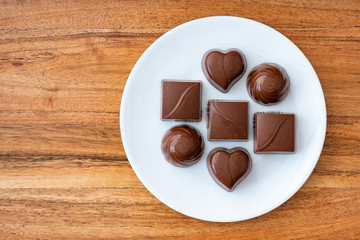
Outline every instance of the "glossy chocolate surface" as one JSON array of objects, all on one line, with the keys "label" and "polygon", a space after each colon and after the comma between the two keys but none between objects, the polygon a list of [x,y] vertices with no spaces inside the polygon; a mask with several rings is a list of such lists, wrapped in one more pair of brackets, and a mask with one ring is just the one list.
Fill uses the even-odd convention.
[{"label": "glossy chocolate surface", "polygon": [[235,189],[238,184],[248,175],[251,170],[252,166],[252,162],[251,158],[249,154],[245,149],[241,148],[226,149],[224,148],[216,148],[211,151],[208,156],[207,162],[207,166],[210,174],[216,183],[227,191],[231,192]]},{"label": "glossy chocolate surface", "polygon": [[255,113],[255,144],[254,148],[256,153],[286,152],[295,152],[295,114],[267,113]]},{"label": "glossy chocolate surface", "polygon": [[167,161],[176,166],[181,167],[188,167],[193,165],[199,161],[204,151],[204,142],[202,137],[198,130],[190,126],[186,125],[182,125],[171,128],[167,131],[163,137],[161,147],[164,156]]},{"label": "glossy chocolate surface", "polygon": [[257,102],[264,105],[272,105],[278,103],[284,99],[287,95],[289,91],[290,83],[289,77],[284,68],[274,63],[264,63],[257,66],[252,69],[248,76],[247,85],[248,92],[252,99]]},{"label": "glossy chocolate surface", "polygon": [[246,70],[246,60],[244,54],[240,50],[236,49],[230,49],[224,52],[225,51],[214,49],[207,52],[204,56],[202,60],[202,68],[205,75],[207,79],[215,88],[224,93],[228,92],[233,85],[242,77]]},{"label": "glossy chocolate surface", "polygon": [[201,81],[186,81],[166,80],[162,80],[162,96],[161,119],[164,120],[194,121],[201,121]]},{"label": "glossy chocolate surface", "polygon": [[248,140],[248,102],[232,101],[224,101],[210,100],[208,103],[208,140],[225,140],[229,141],[233,140],[235,141]]}]

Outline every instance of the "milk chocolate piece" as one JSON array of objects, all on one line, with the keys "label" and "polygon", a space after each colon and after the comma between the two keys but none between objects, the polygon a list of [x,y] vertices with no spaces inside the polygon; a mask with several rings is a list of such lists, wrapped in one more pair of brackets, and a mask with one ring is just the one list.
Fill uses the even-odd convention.
[{"label": "milk chocolate piece", "polygon": [[244,54],[240,50],[232,48],[225,51],[214,49],[210,50],[204,54],[202,61],[202,69],[206,78],[215,88],[224,93],[228,92],[235,83],[241,79],[246,70],[247,63]]},{"label": "milk chocolate piece", "polygon": [[210,174],[216,183],[227,191],[232,192],[236,187],[243,179],[247,177],[252,167],[252,161],[249,153],[245,149],[241,148],[226,149],[224,148],[215,148],[209,153],[207,161],[207,166]]},{"label": "milk chocolate piece", "polygon": [[175,166],[180,167],[188,167],[193,165],[199,161],[204,151],[204,142],[202,137],[199,131],[191,126],[185,125],[182,125],[171,128],[164,134],[162,141],[161,148],[164,156],[167,161]]},{"label": "milk chocolate piece", "polygon": [[162,103],[161,120],[167,120],[190,121],[201,121],[201,81],[182,81],[162,80]]},{"label": "milk chocolate piece", "polygon": [[255,117],[255,144],[254,148],[255,153],[268,153],[281,152],[290,153],[295,151],[295,114],[267,113],[256,113],[254,117]]},{"label": "milk chocolate piece", "polygon": [[273,105],[283,100],[287,95],[289,91],[290,81],[289,77],[284,68],[274,63],[264,63],[257,66],[252,69],[248,76],[247,85],[248,92],[252,99],[256,102],[263,105]]},{"label": "milk chocolate piece", "polygon": [[248,140],[248,102],[236,101],[226,101],[210,100],[208,103],[208,140],[225,140],[229,141],[231,140],[235,141]]}]

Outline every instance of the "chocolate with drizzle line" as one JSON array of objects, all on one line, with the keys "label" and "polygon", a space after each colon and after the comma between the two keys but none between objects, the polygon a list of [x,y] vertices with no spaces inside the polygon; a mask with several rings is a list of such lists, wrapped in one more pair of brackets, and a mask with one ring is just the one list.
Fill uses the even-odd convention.
[{"label": "chocolate with drizzle line", "polygon": [[161,116],[161,120],[167,120],[190,121],[201,121],[201,81],[189,81],[167,80],[162,80],[162,97]]},{"label": "chocolate with drizzle line", "polygon": [[283,152],[287,153],[295,151],[295,114],[270,113],[256,113],[254,117],[255,123],[255,140],[254,153],[270,153]]},{"label": "chocolate with drizzle line", "polygon": [[231,101],[213,100],[208,101],[208,140],[243,141],[248,139],[248,102],[240,101]]}]

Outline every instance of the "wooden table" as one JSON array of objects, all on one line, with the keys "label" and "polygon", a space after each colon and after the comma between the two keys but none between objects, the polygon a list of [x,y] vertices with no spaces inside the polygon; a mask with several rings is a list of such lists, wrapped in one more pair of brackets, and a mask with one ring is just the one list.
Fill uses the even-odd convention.
[{"label": "wooden table", "polygon": [[[359,239],[360,233],[360,9],[360,1],[249,1],[207,1],[203,0],[187,1],[72,1],[0,0],[0,239],[93,239],[97,238],[118,239],[124,238],[185,239],[231,239],[268,238],[275,239],[310,238]],[[187,21],[212,15],[233,15],[253,19],[269,25],[287,36],[306,54],[319,76],[326,98],[328,117],[327,136],[321,157],[312,175],[302,188],[288,201],[280,207],[267,214],[248,221],[229,223],[212,223],[189,218],[165,206],[147,191],[135,175],[128,162],[123,148],[119,128],[119,108],[123,89],[129,74],[136,61],[149,45],[161,35],[174,27]]]}]

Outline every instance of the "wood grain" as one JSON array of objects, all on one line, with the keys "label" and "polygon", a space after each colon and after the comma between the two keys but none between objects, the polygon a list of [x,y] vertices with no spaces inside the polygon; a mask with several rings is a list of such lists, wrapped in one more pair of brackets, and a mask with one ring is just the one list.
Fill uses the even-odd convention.
[{"label": "wood grain", "polygon": [[[360,233],[360,104],[360,1],[207,1],[203,0],[189,1],[38,1],[30,0],[8,1],[0,0],[0,239],[220,239],[357,239]],[[193,19],[214,15],[236,15],[260,21],[278,30],[295,43],[309,59],[319,76],[325,95],[328,114],[327,136],[321,157],[312,175],[299,192],[279,208],[258,218],[236,223],[211,223],[192,219],[174,211],[160,202],[147,191],[132,171],[123,149],[119,129],[119,109],[123,89],[132,67],[146,48],[161,35],[175,26]]]},{"label": "wood grain", "polygon": [[276,210],[261,217],[243,222],[229,223],[212,223],[189,218],[166,207],[144,189],[130,188],[118,188],[113,189],[14,189],[0,190],[1,195],[0,204],[0,214],[7,217],[2,219],[0,233],[4,236],[10,236],[14,238],[60,238],[81,239],[96,238],[117,239],[121,238],[146,239],[152,238],[157,239],[228,239],[291,238],[295,239],[322,238],[329,238],[339,236],[344,236],[348,239],[358,237],[358,218],[360,211],[349,206],[349,202],[353,202],[353,206],[360,205],[359,197],[360,189],[352,189],[302,189],[289,201]]}]

